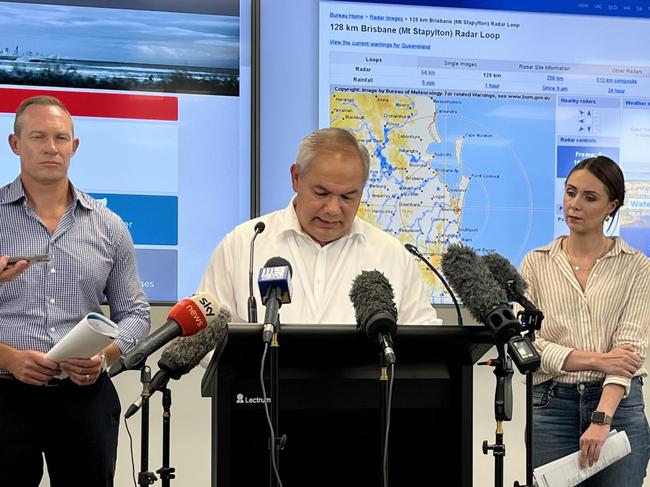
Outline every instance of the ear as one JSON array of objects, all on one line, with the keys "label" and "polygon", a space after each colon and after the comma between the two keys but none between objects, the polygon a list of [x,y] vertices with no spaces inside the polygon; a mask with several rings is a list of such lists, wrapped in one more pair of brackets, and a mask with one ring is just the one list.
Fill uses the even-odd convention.
[{"label": "ear", "polygon": [[608,215],[606,216],[611,216],[612,213],[618,208],[619,204],[619,203],[618,199],[611,201],[608,206]]},{"label": "ear", "polygon": [[18,137],[14,134],[13,133],[8,136],[8,142],[12,151],[15,155],[20,155],[20,150],[19,148]]},{"label": "ear", "polygon": [[292,185],[293,190],[297,193],[298,191],[299,168],[296,163],[293,163],[290,169]]},{"label": "ear", "polygon": [[73,156],[76,152],[79,146],[79,140],[78,138],[74,138],[73,143],[73,147],[72,154]]}]

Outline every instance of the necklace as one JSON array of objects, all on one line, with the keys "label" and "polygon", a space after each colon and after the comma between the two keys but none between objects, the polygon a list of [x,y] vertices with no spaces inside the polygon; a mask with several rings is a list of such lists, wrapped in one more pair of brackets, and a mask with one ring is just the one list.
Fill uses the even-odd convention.
[{"label": "necklace", "polygon": [[609,239],[605,239],[605,243],[603,251],[599,255],[592,264],[592,265],[587,267],[583,267],[576,265],[574,260],[569,250],[568,240],[564,241],[566,242],[565,248],[569,261],[570,265],[571,265],[575,272],[583,271],[584,272],[589,272],[599,263],[601,258],[607,253],[609,245]]}]

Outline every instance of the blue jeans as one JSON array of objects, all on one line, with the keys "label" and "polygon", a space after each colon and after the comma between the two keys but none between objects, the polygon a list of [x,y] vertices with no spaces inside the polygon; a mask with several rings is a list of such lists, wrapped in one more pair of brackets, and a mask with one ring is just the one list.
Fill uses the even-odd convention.
[{"label": "blue jeans", "polygon": [[[550,380],[533,387],[533,397],[534,411],[533,416],[534,466],[539,466],[579,450],[579,438],[589,426],[592,412],[596,409],[602,393],[602,380],[572,384],[563,384]],[[614,415],[611,428],[620,431],[625,431],[629,439],[632,452],[579,485],[583,487],[610,487],[615,486],[642,487],[650,455],[650,431],[645,413],[642,388],[643,378],[635,377],[632,381],[630,395],[622,400]]]}]

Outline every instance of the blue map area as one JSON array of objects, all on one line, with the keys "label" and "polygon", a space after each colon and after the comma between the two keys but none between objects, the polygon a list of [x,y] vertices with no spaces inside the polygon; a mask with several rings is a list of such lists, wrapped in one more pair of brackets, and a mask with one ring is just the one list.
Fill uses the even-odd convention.
[{"label": "blue map area", "polygon": [[[555,125],[555,100],[551,97],[537,98],[511,95],[463,92],[441,95],[395,95],[393,109],[386,106],[386,96],[374,103],[371,95],[347,94],[332,98],[332,124],[350,129],[367,146],[372,155],[370,178],[361,201],[367,210],[360,215],[406,242],[411,242],[430,256],[441,254],[450,243],[462,242],[481,254],[490,251],[499,252],[518,266],[527,252],[554,239],[556,166]],[[449,302],[440,286],[431,283],[432,302]]]}]

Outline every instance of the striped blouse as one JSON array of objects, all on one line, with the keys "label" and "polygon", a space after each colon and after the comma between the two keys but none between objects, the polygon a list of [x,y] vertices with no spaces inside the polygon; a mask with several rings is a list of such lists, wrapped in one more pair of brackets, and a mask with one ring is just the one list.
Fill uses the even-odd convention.
[{"label": "striped blouse", "polygon": [[[630,380],[621,376],[609,375],[597,370],[567,372],[562,369],[567,357],[574,349],[591,352],[608,352],[622,344],[632,344],[641,359],[645,360],[650,327],[650,260],[642,253],[632,248],[620,238],[616,238],[613,248],[595,264],[590,274],[584,292],[575,276],[567,256],[561,249],[561,243],[565,236],[561,236],[546,246],[532,251],[525,257],[521,265],[521,273],[529,284],[528,296],[543,311],[545,317],[535,343],[542,357],[541,367],[534,375],[534,384],[553,379],[559,382],[568,383],[605,379],[604,384],[613,383],[623,386],[629,391]],[[635,376],[647,376],[647,370],[643,367],[636,372]]]}]

